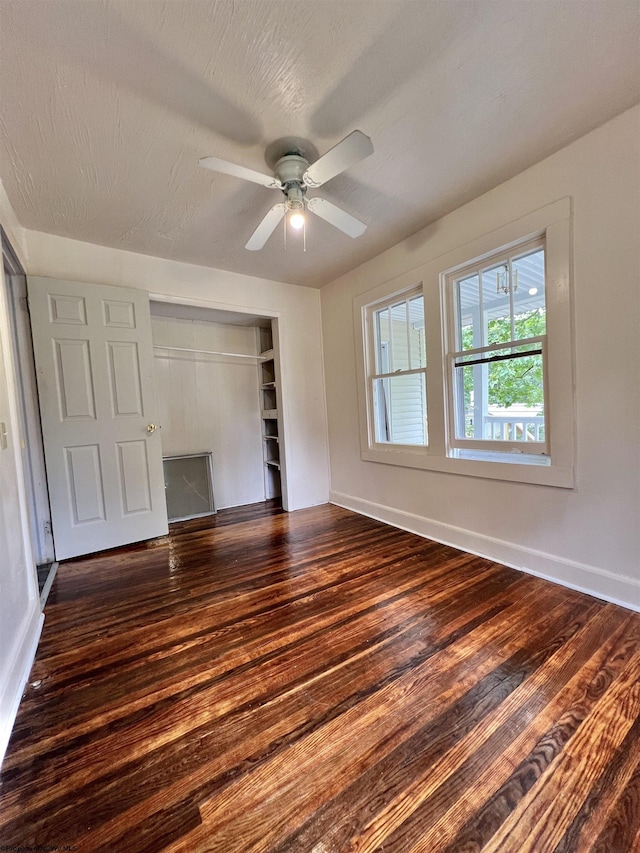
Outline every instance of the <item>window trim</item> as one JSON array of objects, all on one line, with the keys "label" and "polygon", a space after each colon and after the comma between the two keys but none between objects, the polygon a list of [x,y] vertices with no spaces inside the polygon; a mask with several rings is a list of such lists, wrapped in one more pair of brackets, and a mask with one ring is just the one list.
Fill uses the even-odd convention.
[{"label": "window trim", "polygon": [[[363,461],[380,463],[460,475],[569,488],[575,488],[575,399],[573,362],[571,198],[564,197],[415,267],[354,298],[353,307],[361,455]],[[494,461],[488,451],[479,459],[477,452],[450,448],[447,442],[449,413],[447,409],[445,384],[448,367],[444,347],[447,337],[446,278],[471,264],[478,264],[502,251],[509,253],[539,237],[545,240],[547,323],[547,390],[551,417],[546,429],[551,456],[523,458],[523,454],[500,454],[501,461]],[[429,423],[429,446],[372,444],[369,430],[367,308],[420,286],[424,295],[427,377],[427,407]]]}]

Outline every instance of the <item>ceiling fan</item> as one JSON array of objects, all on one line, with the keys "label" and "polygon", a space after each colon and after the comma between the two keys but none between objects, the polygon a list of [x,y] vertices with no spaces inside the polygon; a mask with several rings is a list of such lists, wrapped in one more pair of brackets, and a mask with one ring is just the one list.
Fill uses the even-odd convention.
[{"label": "ceiling fan", "polygon": [[275,205],[269,210],[248,241],[245,248],[252,251],[262,249],[280,221],[288,212],[290,226],[298,230],[305,225],[305,210],[312,212],[352,238],[360,236],[367,228],[365,224],[330,202],[320,197],[304,198],[308,188],[315,189],[370,155],[374,150],[370,138],[357,129],[310,165],[302,150],[297,148],[287,152],[276,161],[273,177],[215,157],[206,157],[199,160],[199,165],[212,170],[248,180],[266,187],[281,190],[286,200]]}]

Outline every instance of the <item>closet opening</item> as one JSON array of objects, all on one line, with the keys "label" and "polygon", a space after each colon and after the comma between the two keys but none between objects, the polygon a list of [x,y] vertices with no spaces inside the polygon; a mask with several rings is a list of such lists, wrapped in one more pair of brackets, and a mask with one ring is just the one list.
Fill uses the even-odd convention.
[{"label": "closet opening", "polygon": [[[154,296],[150,303],[155,379],[166,487],[182,490],[178,505],[194,506],[194,515],[181,518],[213,514],[217,510],[273,500],[287,510],[281,373],[278,318],[164,301]],[[210,472],[211,500],[207,503],[205,469]],[[182,459],[185,463],[185,473],[176,475]],[[168,507],[175,498],[167,492]],[[166,474],[169,463],[173,471],[171,478]]]}]

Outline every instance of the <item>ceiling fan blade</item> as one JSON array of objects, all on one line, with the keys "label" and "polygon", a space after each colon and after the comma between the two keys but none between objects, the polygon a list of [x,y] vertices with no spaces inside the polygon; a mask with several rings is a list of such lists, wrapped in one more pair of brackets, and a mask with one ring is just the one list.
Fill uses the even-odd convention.
[{"label": "ceiling fan blade", "polygon": [[303,182],[308,186],[314,188],[318,187],[373,153],[373,146],[370,138],[360,131],[355,130],[321,157],[307,169],[303,176]]},{"label": "ceiling fan blade", "polygon": [[199,160],[199,165],[208,169],[230,175],[262,185],[269,188],[281,189],[282,185],[280,181],[273,176],[269,176],[239,165],[214,157],[206,157]]},{"label": "ceiling fan blade", "polygon": [[312,212],[349,236],[355,238],[363,234],[367,227],[367,225],[323,198],[315,197],[307,200],[307,207]]},{"label": "ceiling fan blade", "polygon": [[256,229],[245,246],[247,250],[254,251],[262,249],[265,244],[285,214],[286,207],[286,203],[278,203],[271,208]]}]

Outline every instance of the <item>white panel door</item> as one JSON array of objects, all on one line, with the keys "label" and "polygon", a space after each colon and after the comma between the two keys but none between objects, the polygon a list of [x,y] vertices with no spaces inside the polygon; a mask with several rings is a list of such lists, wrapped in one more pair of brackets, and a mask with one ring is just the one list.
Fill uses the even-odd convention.
[{"label": "white panel door", "polygon": [[29,276],[28,288],[56,559],[64,559],[162,535],[168,531],[160,436],[155,426],[156,404],[153,377],[153,356],[148,296],[144,291]]}]

